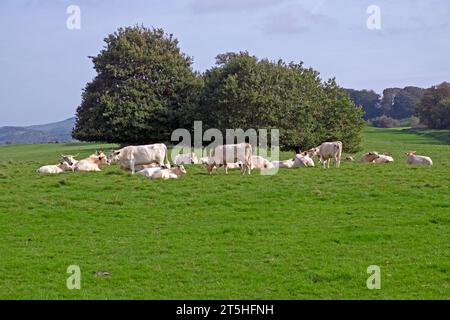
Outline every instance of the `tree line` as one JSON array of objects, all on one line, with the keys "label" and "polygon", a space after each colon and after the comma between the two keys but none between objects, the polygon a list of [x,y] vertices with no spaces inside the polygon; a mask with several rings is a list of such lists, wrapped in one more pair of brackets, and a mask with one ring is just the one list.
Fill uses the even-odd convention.
[{"label": "tree line", "polygon": [[180,50],[177,39],[158,28],[149,29],[142,26],[133,26],[119,29],[105,39],[105,46],[97,56],[91,57],[97,76],[85,86],[82,96],[82,103],[77,109],[77,119],[73,135],[77,140],[110,142],[126,144],[138,144],[170,141],[172,131],[178,128],[193,130],[194,121],[203,121],[203,128],[232,129],[280,129],[280,146],[284,149],[307,149],[329,140],[342,140],[347,151],[358,151],[361,143],[361,130],[364,125],[362,108],[355,105],[345,90],[338,86],[335,80],[322,81],[318,72],[299,63],[259,59],[247,52],[227,53],[217,55],[215,65],[203,73],[195,72],[192,67],[193,59]]},{"label": "tree line", "polygon": [[450,84],[446,82],[442,84],[426,89],[410,86],[403,88],[389,88],[384,90],[382,96],[372,90],[361,90],[345,89],[355,103],[363,108],[364,114],[364,119],[375,126],[384,127],[394,127],[403,119],[408,119],[409,125],[423,125],[435,129],[450,129]]}]

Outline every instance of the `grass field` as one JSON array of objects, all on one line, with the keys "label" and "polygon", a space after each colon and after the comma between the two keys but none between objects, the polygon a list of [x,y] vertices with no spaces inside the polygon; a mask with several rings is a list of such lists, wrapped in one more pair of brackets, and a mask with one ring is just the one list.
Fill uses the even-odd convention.
[{"label": "grass field", "polygon": [[[34,172],[39,165],[56,163],[60,152],[88,155],[97,149],[112,147],[85,144],[9,146],[0,146],[0,299],[317,299],[427,299],[449,299],[450,293],[450,144],[430,137],[413,134],[402,129],[382,129],[366,128],[364,132],[364,151],[390,152],[397,163],[385,165],[367,165],[359,163],[344,163],[340,169],[324,170],[320,168],[282,169],[277,176],[241,176],[236,170],[229,175],[208,176],[202,167],[187,167],[188,175],[177,181],[152,181],[123,172],[116,166],[107,167],[102,173],[68,173],[56,176],[41,176]],[[412,167],[405,164],[404,152],[410,149],[431,156],[436,164],[432,167]],[[68,290],[66,285],[68,265],[78,265],[82,269],[81,290]],[[368,265],[378,265],[381,269],[381,290],[369,290],[366,286]],[[93,274],[98,271],[109,271],[111,276],[98,277]]]}]

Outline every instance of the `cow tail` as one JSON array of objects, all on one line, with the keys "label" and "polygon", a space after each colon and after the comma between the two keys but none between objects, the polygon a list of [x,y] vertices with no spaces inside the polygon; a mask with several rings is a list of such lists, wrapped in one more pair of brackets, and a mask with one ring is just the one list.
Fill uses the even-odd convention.
[{"label": "cow tail", "polygon": [[252,147],[249,143],[248,148],[248,153],[247,157],[248,169],[250,173],[251,171],[253,166],[252,159]]}]

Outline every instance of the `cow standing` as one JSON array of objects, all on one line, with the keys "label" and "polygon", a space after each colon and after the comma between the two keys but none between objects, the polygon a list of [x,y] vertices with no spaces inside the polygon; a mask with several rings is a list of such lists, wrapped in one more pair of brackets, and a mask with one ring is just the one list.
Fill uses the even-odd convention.
[{"label": "cow standing", "polygon": [[238,144],[221,145],[216,147],[214,151],[214,155],[211,159],[207,166],[207,170],[210,175],[215,167],[217,168],[223,165],[225,170],[225,173],[228,174],[228,163],[235,163],[241,161],[242,163],[242,173],[245,174],[246,173],[251,174],[252,166],[252,146],[248,143],[242,143]]},{"label": "cow standing", "polygon": [[119,161],[123,169],[131,168],[132,174],[135,174],[137,165],[148,165],[152,163],[157,163],[160,167],[164,166],[164,162],[167,158],[167,148],[165,144],[151,144],[153,145],[131,146],[125,147],[119,150],[113,151],[110,156],[111,161]]},{"label": "cow standing", "polygon": [[332,159],[334,159],[336,167],[339,168],[341,160],[343,145],[341,141],[336,141],[332,142],[327,142],[323,143],[318,147],[310,150],[308,153],[310,156],[317,155],[324,168],[330,168],[330,164]]}]

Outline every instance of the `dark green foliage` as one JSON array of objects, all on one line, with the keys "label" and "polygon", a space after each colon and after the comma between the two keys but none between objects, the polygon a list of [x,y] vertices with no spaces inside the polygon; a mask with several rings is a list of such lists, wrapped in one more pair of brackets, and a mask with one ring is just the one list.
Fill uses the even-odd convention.
[{"label": "dark green foliage", "polygon": [[381,105],[381,96],[372,90],[363,90],[345,89],[348,94],[353,101],[357,106],[361,106],[364,112],[364,119],[366,120],[381,116],[383,112]]},{"label": "dark green foliage", "polygon": [[411,117],[414,113],[416,107],[420,102],[423,96],[424,89],[410,86],[403,89],[397,88],[388,88],[383,91],[383,97],[381,105],[383,110],[383,114],[389,117],[396,119],[402,119]]},{"label": "dark green foliage", "polygon": [[97,75],[95,79],[87,85],[83,93],[82,104],[77,110],[77,122],[73,134],[76,139],[87,141],[98,141],[128,143],[143,143],[169,141],[171,133],[175,128],[188,125],[181,119],[189,119],[185,114],[190,114],[193,107],[197,102],[201,79],[191,69],[192,59],[179,51],[178,42],[172,35],[166,35],[162,29],[150,29],[137,26],[133,27],[122,28],[105,39],[106,45],[99,55],[92,58]]},{"label": "dark green foliage", "polygon": [[363,125],[362,116],[362,110],[351,101],[345,91],[338,87],[334,80],[322,84],[318,71],[302,67],[302,63],[286,63],[281,60],[277,62],[273,62],[266,59],[259,60],[246,52],[221,54],[217,58],[217,65],[206,72],[204,78],[204,88],[198,114],[208,128],[217,128],[223,131],[228,128],[240,128],[244,130],[252,128],[280,129],[280,145],[286,149],[306,149],[317,145],[324,141],[338,139],[342,140],[347,150],[358,150],[360,142],[360,132]]},{"label": "dark green foliage", "polygon": [[423,98],[418,106],[416,111],[422,122],[430,128],[435,129],[450,129],[450,83],[445,82],[437,86],[434,86],[428,89],[426,89]]},{"label": "dark green foliage", "polygon": [[360,132],[363,125],[361,108],[355,106],[344,91],[332,80],[323,84],[317,71],[304,68],[302,64],[269,61],[265,59],[260,60],[246,53],[228,53],[217,56],[217,65],[208,71],[201,77],[192,71],[190,58],[179,51],[177,40],[170,35],[166,35],[162,29],[148,29],[141,27],[122,28],[105,39],[106,47],[98,56],[92,58],[98,76],[86,85],[81,106],[77,109],[77,122],[73,137],[85,141],[100,141],[120,143],[137,143],[168,142],[173,130],[179,128],[192,129],[195,120],[203,120],[203,128],[234,129],[280,129],[281,146],[287,149],[309,148],[328,140],[341,139],[348,151],[358,150],[360,142]]},{"label": "dark green foliage", "polygon": [[383,128],[393,128],[397,126],[398,126],[398,121],[390,117],[383,115],[384,116],[373,118],[370,122],[374,127]]}]

